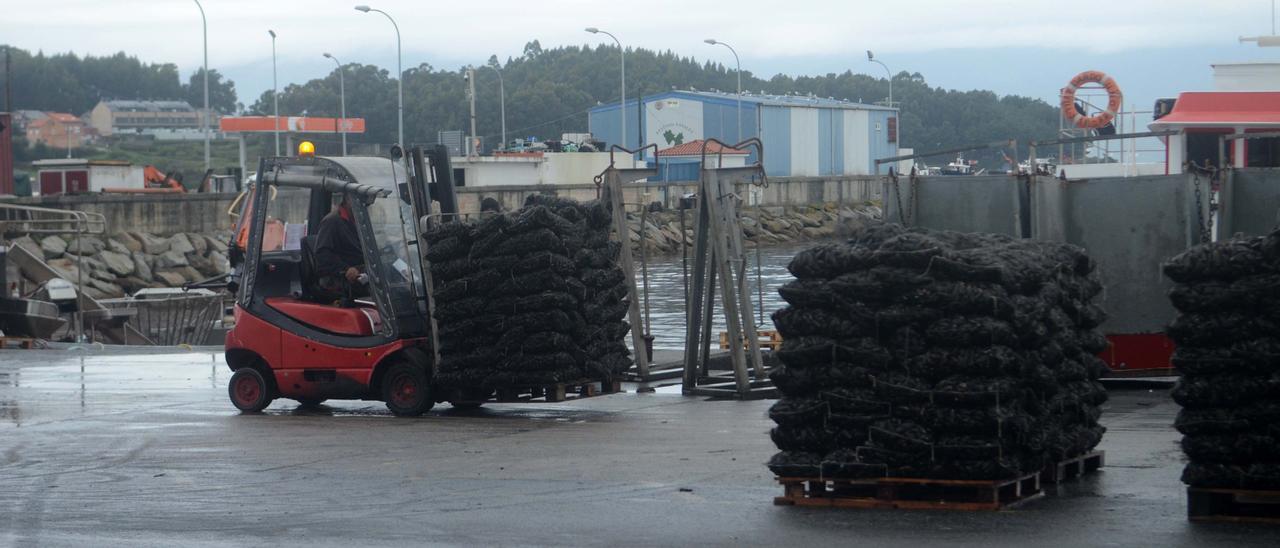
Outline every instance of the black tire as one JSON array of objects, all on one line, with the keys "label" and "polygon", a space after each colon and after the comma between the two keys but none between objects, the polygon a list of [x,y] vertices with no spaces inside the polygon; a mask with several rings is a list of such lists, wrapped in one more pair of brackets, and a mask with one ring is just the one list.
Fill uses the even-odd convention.
[{"label": "black tire", "polygon": [[250,367],[246,367],[235,371],[228,384],[228,392],[233,405],[238,409],[244,412],[259,412],[266,408],[274,399],[271,388],[263,376],[257,370]]},{"label": "black tire", "polygon": [[431,409],[434,404],[429,380],[424,370],[420,367],[404,360],[391,365],[384,376],[381,383],[381,395],[389,410],[397,416],[418,416]]}]

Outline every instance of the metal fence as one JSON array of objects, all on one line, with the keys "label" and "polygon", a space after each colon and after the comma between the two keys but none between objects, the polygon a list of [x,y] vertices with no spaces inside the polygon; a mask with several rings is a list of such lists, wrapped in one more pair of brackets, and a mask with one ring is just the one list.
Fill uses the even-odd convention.
[{"label": "metal fence", "polygon": [[223,317],[223,295],[205,290],[193,290],[185,293],[180,290],[164,291],[148,294],[145,290],[132,297],[99,301],[109,309],[132,309],[137,311],[127,323],[149,340],[150,344],[159,346],[194,345],[204,344],[216,322]]}]

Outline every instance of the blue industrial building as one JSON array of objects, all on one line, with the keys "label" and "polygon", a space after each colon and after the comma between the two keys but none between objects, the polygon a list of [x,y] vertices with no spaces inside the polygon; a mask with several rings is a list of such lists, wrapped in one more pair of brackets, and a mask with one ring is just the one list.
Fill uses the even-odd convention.
[{"label": "blue industrial building", "polygon": [[[813,176],[868,175],[876,172],[875,160],[898,155],[897,109],[810,96],[772,96],[743,94],[739,110],[737,96],[731,93],[692,91],[671,91],[627,101],[627,134],[624,146],[633,149],[653,144],[663,149],[699,139],[714,138],[730,144],[752,137],[759,137],[765,148],[764,169],[769,176]],[[621,143],[620,104],[614,103],[595,107],[589,111],[589,129],[595,138],[610,144]],[[886,164],[878,172],[883,175],[889,170]],[[749,161],[755,161],[754,150]]]}]

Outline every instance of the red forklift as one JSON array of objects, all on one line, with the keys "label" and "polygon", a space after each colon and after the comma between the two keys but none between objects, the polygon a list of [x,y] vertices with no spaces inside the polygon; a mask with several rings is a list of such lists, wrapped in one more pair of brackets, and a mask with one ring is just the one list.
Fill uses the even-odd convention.
[{"label": "red forklift", "polygon": [[[457,212],[446,148],[414,148],[406,159],[398,146],[389,157],[322,157],[262,158],[255,183],[244,207],[247,237],[233,236],[234,275],[228,285],[236,295],[235,326],[226,336],[225,360],[233,372],[228,389],[232,403],[243,412],[259,412],[278,398],[288,398],[310,406],[330,399],[382,400],[396,416],[420,415],[445,397],[431,388],[435,362],[424,256],[417,240],[433,199],[445,214]],[[345,196],[349,201],[366,265],[357,286],[336,302],[318,288],[314,248],[320,220]],[[475,407],[479,398],[454,397],[458,406]]]}]

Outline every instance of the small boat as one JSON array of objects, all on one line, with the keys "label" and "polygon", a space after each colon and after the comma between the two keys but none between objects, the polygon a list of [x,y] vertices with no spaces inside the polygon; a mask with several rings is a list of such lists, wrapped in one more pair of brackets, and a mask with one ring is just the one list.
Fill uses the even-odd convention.
[{"label": "small boat", "polygon": [[949,176],[967,176],[976,175],[975,171],[976,161],[966,161],[961,153],[957,158],[940,169],[940,175]]}]

